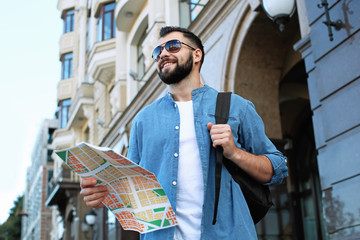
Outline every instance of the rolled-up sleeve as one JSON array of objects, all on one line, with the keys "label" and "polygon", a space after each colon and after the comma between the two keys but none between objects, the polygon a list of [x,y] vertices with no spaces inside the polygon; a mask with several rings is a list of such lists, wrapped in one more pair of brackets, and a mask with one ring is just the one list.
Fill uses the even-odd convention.
[{"label": "rolled-up sleeve", "polygon": [[286,157],[279,151],[278,151],[274,145],[266,135],[265,133],[264,124],[260,116],[258,115],[252,102],[248,101],[247,107],[245,113],[241,119],[241,125],[239,131],[239,137],[240,143],[245,150],[254,154],[259,155],[265,155],[271,162],[273,169],[273,175],[270,181],[265,184],[269,185],[280,184],[284,178],[288,177],[288,170],[286,165],[287,161]]},{"label": "rolled-up sleeve", "polygon": [[272,164],[273,168],[273,175],[271,179],[266,185],[273,185],[280,184],[283,180],[285,178],[288,176],[288,170],[286,164],[287,160],[285,156],[284,156],[279,152],[281,154],[263,154],[269,158]]}]

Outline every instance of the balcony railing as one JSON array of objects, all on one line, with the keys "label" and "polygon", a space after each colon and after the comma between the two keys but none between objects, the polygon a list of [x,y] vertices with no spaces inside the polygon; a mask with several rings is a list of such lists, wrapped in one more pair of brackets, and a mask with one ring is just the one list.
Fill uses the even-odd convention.
[{"label": "balcony railing", "polygon": [[64,193],[68,190],[76,190],[74,191],[80,190],[80,177],[72,171],[71,170],[70,168],[66,167],[62,167],[59,172],[48,184],[48,192],[47,196],[46,205],[50,206],[53,205],[59,205],[64,198],[66,198],[66,193]]}]

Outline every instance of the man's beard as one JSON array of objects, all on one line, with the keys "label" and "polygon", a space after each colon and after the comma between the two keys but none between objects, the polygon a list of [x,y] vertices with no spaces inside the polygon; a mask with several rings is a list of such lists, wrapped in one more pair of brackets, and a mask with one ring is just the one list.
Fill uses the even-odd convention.
[{"label": "man's beard", "polygon": [[158,74],[160,78],[164,83],[168,85],[173,84],[179,83],[181,80],[188,76],[192,69],[193,61],[192,56],[190,53],[189,57],[186,62],[182,65],[177,64],[176,68],[173,71],[169,72],[163,73],[160,71],[158,71]]}]

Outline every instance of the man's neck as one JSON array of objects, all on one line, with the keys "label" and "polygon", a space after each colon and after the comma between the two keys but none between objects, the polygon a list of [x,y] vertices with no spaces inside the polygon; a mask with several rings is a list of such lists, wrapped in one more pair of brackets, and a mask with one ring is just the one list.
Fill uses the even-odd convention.
[{"label": "man's neck", "polygon": [[169,85],[170,91],[175,101],[188,101],[192,100],[192,92],[193,90],[198,88],[203,87],[203,85],[200,81],[200,76],[196,77],[194,77],[188,76],[177,84],[173,84]]}]

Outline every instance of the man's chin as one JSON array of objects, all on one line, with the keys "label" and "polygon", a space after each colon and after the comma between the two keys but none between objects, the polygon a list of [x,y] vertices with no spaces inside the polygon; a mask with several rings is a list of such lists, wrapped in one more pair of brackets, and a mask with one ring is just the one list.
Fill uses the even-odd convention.
[{"label": "man's chin", "polygon": [[177,77],[170,74],[159,74],[161,73],[158,74],[160,78],[162,81],[163,82],[168,85],[173,84],[179,83],[182,79],[180,79]]},{"label": "man's chin", "polygon": [[161,71],[159,72],[158,70],[158,76],[159,74],[160,79],[166,79],[170,78],[172,74],[171,75],[171,71],[164,70],[166,71]]},{"label": "man's chin", "polygon": [[160,73],[165,76],[167,76],[171,75],[174,70],[175,72],[175,67],[174,69],[170,66],[167,67],[163,69],[162,69]]},{"label": "man's chin", "polygon": [[180,82],[182,79],[167,78],[161,78],[162,82],[168,85],[176,84]]}]

